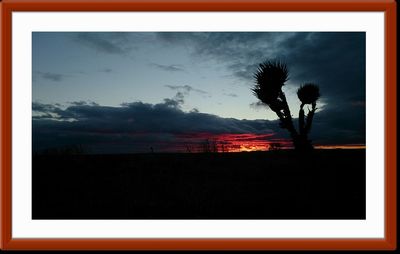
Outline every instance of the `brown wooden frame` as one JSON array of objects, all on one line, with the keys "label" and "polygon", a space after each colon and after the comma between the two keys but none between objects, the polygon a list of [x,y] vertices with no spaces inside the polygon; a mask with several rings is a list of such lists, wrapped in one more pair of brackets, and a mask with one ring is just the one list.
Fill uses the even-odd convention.
[{"label": "brown wooden frame", "polygon": [[[314,250],[325,249],[348,250],[371,250],[375,249],[390,250],[396,249],[396,108],[396,3],[392,0],[240,0],[127,0],[3,0],[0,4],[1,22],[1,38],[0,42],[1,58],[0,70],[1,84],[0,105],[1,123],[0,127],[1,143],[1,187],[0,248],[11,250],[36,249],[57,249],[68,250],[79,249],[92,250],[96,249],[137,250],[261,250],[269,249],[290,250]],[[11,60],[11,15],[13,11],[383,11],[385,15],[385,148],[385,239],[379,239],[100,239],[13,239],[11,233],[11,148],[12,144],[11,135]]]}]

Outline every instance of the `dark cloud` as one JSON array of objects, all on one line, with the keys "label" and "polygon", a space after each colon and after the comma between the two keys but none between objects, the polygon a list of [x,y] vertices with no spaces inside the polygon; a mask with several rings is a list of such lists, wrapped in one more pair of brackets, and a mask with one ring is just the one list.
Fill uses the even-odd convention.
[{"label": "dark cloud", "polygon": [[94,49],[99,52],[110,54],[125,55],[132,49],[129,40],[127,33],[120,33],[116,32],[110,33],[85,32],[84,32],[78,33],[73,33],[75,41],[90,48]]},{"label": "dark cloud", "polygon": [[230,97],[238,97],[238,95],[234,93],[223,93],[223,95]]},{"label": "dark cloud", "polygon": [[182,66],[180,65],[164,65],[155,63],[151,63],[150,65],[164,71],[173,72],[183,72],[184,70]]},{"label": "dark cloud", "polygon": [[233,76],[245,79],[251,79],[254,72],[259,62],[267,58],[274,57],[278,57],[277,53],[281,48],[280,46],[281,42],[289,39],[295,36],[295,33],[274,33],[252,32],[229,32],[207,33],[186,33],[181,32],[173,33],[163,33],[157,33],[158,38],[163,41],[174,45],[178,45],[182,44],[193,50],[193,54],[197,57],[202,57],[207,59],[214,60],[225,65],[231,71]]},{"label": "dark cloud", "polygon": [[[91,101],[71,101],[73,102],[68,102],[70,105],[77,106],[91,105],[92,106],[98,106],[100,105],[96,103]],[[61,106],[60,104],[59,106]]]},{"label": "dark cloud", "polygon": [[315,143],[326,144],[365,144],[366,140],[366,120],[365,111],[359,109],[360,105],[354,105],[351,101],[344,106],[336,107],[331,107],[325,110],[318,112],[315,116],[312,129],[310,133],[310,137]]},{"label": "dark cloud", "polygon": [[[179,91],[173,99],[165,99],[163,103],[153,104],[139,102],[125,103],[120,107],[101,106],[95,103],[77,102],[63,109],[60,105],[33,103],[33,147],[35,151],[52,147],[80,144],[90,148],[90,152],[99,153],[148,152],[149,147],[153,147],[158,151],[171,151],[171,147],[183,147],[190,141],[181,139],[185,136],[200,135],[205,138],[225,134],[244,134],[267,135],[269,141],[287,141],[290,135],[284,130],[279,128],[278,121],[258,120],[240,120],[232,118],[224,118],[210,114],[200,113],[196,108],[186,113],[179,107],[183,102],[183,95]],[[333,108],[316,113],[311,136],[315,144],[323,145],[340,144],[365,144],[365,120],[362,113],[353,112],[356,106],[348,102],[348,109],[338,108]],[[349,115],[346,111],[354,113]]]},{"label": "dark cloud", "polygon": [[180,108],[183,103],[184,105],[184,94],[181,92],[177,92],[175,96],[171,99],[167,98],[164,99],[164,102],[165,106],[175,108]]},{"label": "dark cloud", "polygon": [[167,87],[171,89],[172,90],[183,92],[184,94],[188,94],[193,91],[194,92],[204,95],[209,95],[209,93],[200,89],[198,89],[188,85],[165,85],[165,87]]},{"label": "dark cloud", "polygon": [[47,72],[35,71],[33,77],[34,82],[36,80],[38,75],[41,79],[49,80],[51,81],[58,82],[62,81],[66,78],[70,76],[58,73]]},{"label": "dark cloud", "polygon": [[96,151],[111,152],[121,152],[120,148],[115,151],[115,146],[127,148],[126,152],[147,152],[150,145],[156,148],[167,144],[171,145],[177,142],[176,137],[183,134],[198,133],[220,134],[229,133],[238,134],[242,133],[271,134],[279,132],[273,129],[279,128],[274,121],[256,120],[239,120],[231,118],[222,118],[215,115],[201,113],[196,110],[185,112],[179,108],[179,94],[173,99],[165,99],[164,103],[152,104],[140,102],[126,103],[121,107],[111,107],[95,105],[73,105],[63,109],[54,105],[33,103],[33,111],[38,117],[33,116],[33,146],[35,150],[51,147],[79,144],[91,147]]},{"label": "dark cloud", "polygon": [[349,98],[356,95],[365,96],[365,32],[301,32],[297,33],[263,32],[190,33],[157,33],[158,38],[166,43],[177,45],[184,45],[191,48],[196,57],[202,57],[206,59],[214,60],[225,65],[227,69],[231,72],[233,77],[240,78],[249,84],[253,84],[253,75],[257,68],[259,63],[267,59],[280,59],[287,62],[290,72],[290,83],[296,86],[306,82],[318,82],[327,100],[333,96],[341,95]]},{"label": "dark cloud", "polygon": [[[181,33],[157,33],[158,38],[171,46],[176,45],[182,45],[191,49],[194,57],[215,61],[219,64],[225,66],[233,78],[242,80],[250,89],[254,84],[253,76],[259,64],[264,61],[278,59],[287,63],[289,70],[289,78],[285,90],[294,91],[304,83],[311,82],[318,84],[322,95],[321,100],[324,104],[326,120],[337,117],[328,115],[340,112],[342,118],[346,118],[349,124],[361,124],[361,136],[365,127],[365,108],[366,44],[364,32],[300,32],[296,33],[276,32],[237,32],[215,33]],[[252,103],[251,107],[259,108],[258,103]],[[297,114],[297,109],[292,109],[292,113]]]},{"label": "dark cloud", "polygon": [[99,70],[99,72],[108,73],[114,72],[113,71],[113,69],[109,68],[106,68]]}]

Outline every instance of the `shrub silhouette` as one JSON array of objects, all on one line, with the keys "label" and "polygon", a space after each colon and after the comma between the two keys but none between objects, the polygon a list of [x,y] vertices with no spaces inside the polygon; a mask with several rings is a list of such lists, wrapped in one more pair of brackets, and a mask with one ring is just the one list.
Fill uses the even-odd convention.
[{"label": "shrub silhouette", "polygon": [[273,142],[275,143],[270,143],[268,149],[270,151],[276,151],[281,149],[281,144],[277,142]]},{"label": "shrub silhouette", "polygon": [[219,151],[218,144],[216,140],[215,139],[210,142],[210,141],[211,140],[207,139],[202,143],[201,142],[200,147],[199,151],[203,153],[218,153]]},{"label": "shrub silhouette", "polygon": [[[299,133],[294,126],[292,116],[287,101],[286,97],[282,89],[288,79],[289,79],[287,65],[279,61],[266,61],[260,64],[254,76],[256,85],[252,89],[255,96],[263,103],[269,106],[270,109],[276,113],[280,120],[280,124],[281,128],[287,129],[291,136],[295,149],[301,151],[306,151],[314,149],[308,137],[311,127],[315,111],[317,110],[316,103],[320,96],[319,88],[317,85],[310,83],[306,83],[299,88],[297,92],[298,97],[301,102],[299,113]],[[305,116],[304,107],[307,104],[311,104],[312,108],[308,110],[307,116]]]}]

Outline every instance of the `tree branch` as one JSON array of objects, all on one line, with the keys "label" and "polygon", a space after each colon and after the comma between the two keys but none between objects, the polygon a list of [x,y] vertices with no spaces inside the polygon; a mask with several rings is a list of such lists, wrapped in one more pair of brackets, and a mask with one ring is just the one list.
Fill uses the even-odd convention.
[{"label": "tree branch", "polygon": [[314,115],[316,110],[316,103],[315,101],[312,105],[312,108],[307,115],[305,130],[304,130],[307,135],[311,129],[313,118]]},{"label": "tree branch", "polygon": [[297,136],[298,134],[293,124],[291,113],[287,102],[285,94],[284,95],[283,91],[280,91],[279,96],[282,102],[284,116],[285,120],[286,128],[291,132],[292,136]]},{"label": "tree branch", "polygon": [[300,107],[299,114],[299,129],[300,135],[304,135],[305,131],[305,116],[303,106],[304,108],[304,103],[302,103]]}]

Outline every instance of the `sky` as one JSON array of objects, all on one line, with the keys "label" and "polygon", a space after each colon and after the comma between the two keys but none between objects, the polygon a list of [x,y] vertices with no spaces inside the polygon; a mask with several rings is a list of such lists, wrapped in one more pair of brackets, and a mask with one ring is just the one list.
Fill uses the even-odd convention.
[{"label": "sky", "polygon": [[310,136],[315,146],[326,147],[364,146],[365,142],[365,33],[357,32],[193,32],[33,32],[32,37],[32,71],[33,149],[38,150],[82,144],[91,153],[178,152],[193,152],[215,146],[221,151],[243,151],[266,150],[270,143],[278,143],[283,147],[291,147],[290,138],[287,131],[280,129],[276,114],[260,103],[250,90],[254,85],[254,74],[259,64],[266,60],[280,60],[287,64],[289,71],[289,79],[283,88],[293,117],[297,118],[300,104],[296,92],[300,85],[311,82],[319,85],[321,95]]}]

